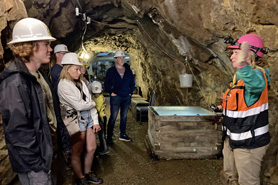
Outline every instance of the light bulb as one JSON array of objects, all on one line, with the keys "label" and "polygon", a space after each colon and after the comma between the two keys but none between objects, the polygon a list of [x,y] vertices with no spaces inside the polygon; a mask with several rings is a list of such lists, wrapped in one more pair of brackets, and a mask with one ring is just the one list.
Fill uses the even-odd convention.
[{"label": "light bulb", "polygon": [[80,57],[81,58],[83,59],[85,54],[84,55],[83,51]]},{"label": "light bulb", "polygon": [[89,59],[89,55],[86,53],[84,56],[85,59]]},{"label": "light bulb", "polygon": [[79,8],[77,6],[75,9],[76,16],[79,16]]}]

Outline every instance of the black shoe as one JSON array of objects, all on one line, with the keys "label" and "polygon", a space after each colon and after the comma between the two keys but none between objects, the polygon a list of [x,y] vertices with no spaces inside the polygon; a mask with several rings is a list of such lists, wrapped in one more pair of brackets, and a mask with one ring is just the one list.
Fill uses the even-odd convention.
[{"label": "black shoe", "polygon": [[127,134],[123,134],[122,136],[121,134],[119,140],[123,141],[127,141],[128,142],[132,140]]},{"label": "black shoe", "polygon": [[85,178],[77,178],[75,181],[76,185],[89,185]]},{"label": "black shoe", "polygon": [[95,184],[99,184],[103,183],[103,179],[99,177],[98,177],[94,174],[91,172],[89,174],[85,174],[85,178],[87,182]]}]

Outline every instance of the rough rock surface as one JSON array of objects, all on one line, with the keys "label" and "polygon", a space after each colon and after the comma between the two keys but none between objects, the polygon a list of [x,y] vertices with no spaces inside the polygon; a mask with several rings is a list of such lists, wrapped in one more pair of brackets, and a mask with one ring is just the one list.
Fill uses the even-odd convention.
[{"label": "rough rock surface", "polygon": [[[253,0],[249,1],[227,0],[186,0],[103,0],[99,1],[81,0],[58,0],[54,1],[46,0],[25,0],[24,2],[29,16],[41,19],[49,26],[53,36],[59,39],[56,43],[62,42],[68,45],[71,51],[82,52],[81,41],[84,31],[84,23],[80,15],[76,18],[74,8],[80,4],[80,11],[84,12],[92,18],[91,24],[87,25],[87,31],[84,37],[84,47],[92,53],[110,50],[122,49],[130,54],[132,68],[136,75],[137,84],[141,86],[144,96],[148,97],[153,90],[157,92],[157,105],[196,105],[208,108],[211,103],[218,102],[223,89],[232,78],[233,71],[229,58],[229,54],[226,50],[227,45],[223,43],[223,38],[229,36],[236,38],[247,33],[256,33],[264,39],[266,46],[270,48],[270,53],[263,58],[259,65],[270,68],[272,81],[270,85],[269,96],[270,104],[269,117],[272,140],[263,164],[262,177],[264,184],[278,184],[278,154],[278,127],[276,123],[278,119],[277,107],[278,83],[278,67],[277,63],[278,55],[277,49],[278,45],[277,17],[278,5],[275,0]],[[1,0],[0,5],[0,25],[2,46],[0,43],[0,71],[3,66],[2,60],[4,49],[7,48],[6,43],[11,37],[11,29],[15,21],[27,15],[22,1],[12,0]],[[179,74],[193,72],[194,78],[193,87],[188,90],[179,88]]]},{"label": "rough rock surface", "polygon": [[8,155],[8,151],[6,146],[2,122],[1,115],[0,113],[0,180],[1,178],[0,182],[1,182],[0,184],[4,184],[2,185],[8,184],[15,178],[16,174],[14,173],[13,173],[10,162]]},{"label": "rough rock surface", "polygon": [[[15,22],[19,19],[27,16],[27,12],[24,5],[22,1],[14,0],[1,0],[0,3],[0,34],[2,43],[0,45],[0,70],[2,71],[4,68],[4,64],[5,64],[3,59],[4,49],[7,45],[7,41],[8,35],[12,34],[11,33],[10,30],[11,30]],[[0,180],[0,184],[7,184],[13,180],[15,178],[16,174],[12,172],[11,166],[8,155],[8,151],[5,145],[4,135],[2,123],[1,114],[0,115]]]}]

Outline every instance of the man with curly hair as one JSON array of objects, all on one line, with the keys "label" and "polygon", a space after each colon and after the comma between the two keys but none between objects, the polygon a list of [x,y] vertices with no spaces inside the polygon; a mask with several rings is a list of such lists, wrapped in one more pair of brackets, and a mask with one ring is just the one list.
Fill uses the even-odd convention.
[{"label": "man with curly hair", "polygon": [[65,126],[61,118],[59,105],[55,103],[57,98],[53,90],[47,77],[43,72],[39,70],[41,64],[45,64],[50,62],[50,53],[52,49],[50,46],[50,42],[57,39],[52,37],[47,27],[42,21],[32,18],[25,18],[16,23],[13,30],[12,41],[7,44],[10,44],[15,58],[9,67],[0,74],[0,108],[2,115],[6,144],[8,149],[10,161],[14,172],[18,173],[19,178],[22,184],[26,184],[31,185],[36,184],[47,185],[52,184],[50,174],[52,161],[54,158],[53,151],[57,151],[58,146],[56,141],[60,141],[65,152],[71,149],[70,138]]}]

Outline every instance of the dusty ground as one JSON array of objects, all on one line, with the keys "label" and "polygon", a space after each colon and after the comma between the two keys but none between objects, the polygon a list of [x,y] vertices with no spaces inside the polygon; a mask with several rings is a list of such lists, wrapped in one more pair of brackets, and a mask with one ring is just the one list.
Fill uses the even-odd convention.
[{"label": "dusty ground", "polygon": [[[143,184],[154,185],[221,185],[219,178],[219,173],[222,168],[222,160],[158,160],[152,159],[148,153],[144,143],[144,140],[147,134],[147,123],[139,123],[133,118],[131,112],[128,112],[127,133],[134,140],[131,142],[127,142],[119,141],[119,116],[117,120],[114,132],[114,145],[110,149],[109,155],[97,157],[94,162],[94,168],[98,175],[103,178],[104,182],[103,184],[116,185],[139,185]],[[69,177],[66,184],[71,184],[72,182]],[[70,171],[66,173],[70,176]]]},{"label": "dusty ground", "polygon": [[[114,132],[114,143],[113,147],[110,147],[110,152],[107,156],[96,157],[94,163],[94,169],[99,176],[103,178],[104,182],[103,185],[139,185],[143,184],[152,185],[221,185],[219,178],[219,173],[222,168],[222,160],[158,160],[152,159],[148,153],[144,143],[144,140],[147,134],[147,123],[139,123],[133,118],[131,112],[128,113],[127,131],[128,135],[134,140],[131,142],[127,142],[119,141],[119,117],[117,120]],[[73,173],[70,170],[66,172],[66,181],[63,185],[73,185],[74,183]],[[19,182],[15,182],[16,185],[20,184]]]}]

